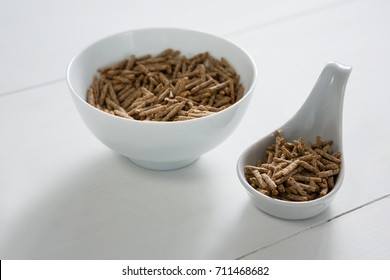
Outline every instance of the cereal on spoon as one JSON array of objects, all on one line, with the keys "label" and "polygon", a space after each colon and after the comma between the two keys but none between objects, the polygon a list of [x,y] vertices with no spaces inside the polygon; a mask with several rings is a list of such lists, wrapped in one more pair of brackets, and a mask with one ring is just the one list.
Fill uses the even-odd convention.
[{"label": "cereal on spoon", "polygon": [[245,165],[245,175],[247,180],[251,186],[263,194],[278,199],[292,201],[309,201],[323,196],[330,192],[334,186],[340,169],[341,159],[341,152],[331,152],[332,140],[323,141],[318,135],[315,143],[308,142],[304,143],[302,138],[288,142],[277,129],[275,133],[275,143],[268,147],[266,151],[267,157],[264,161],[258,160],[256,165]]}]

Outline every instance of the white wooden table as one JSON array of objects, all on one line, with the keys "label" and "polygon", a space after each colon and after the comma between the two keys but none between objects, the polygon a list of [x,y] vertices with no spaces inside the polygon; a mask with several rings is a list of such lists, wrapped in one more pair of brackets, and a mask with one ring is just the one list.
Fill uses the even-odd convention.
[{"label": "white wooden table", "polygon": [[[194,2],[174,0],[164,1],[96,1],[2,0],[0,11],[0,259],[390,259],[390,186],[388,177],[390,169],[390,69],[390,2],[385,0],[362,0],[224,1],[198,0]],[[70,58],[90,43],[113,33],[147,27],[179,27],[195,29],[223,36],[247,50],[255,60],[258,67],[258,85],[250,107],[238,129],[220,146],[203,156],[193,165],[174,171],[152,171],[135,166],[128,160],[105,147],[85,127],[74,107],[65,80],[65,71]],[[315,218],[297,221],[280,220],[263,213],[251,204],[236,175],[235,166],[238,157],[245,147],[287,121],[306,99],[325,64],[332,60],[354,67],[345,94],[343,126],[346,172],[342,188],[330,208]]]}]

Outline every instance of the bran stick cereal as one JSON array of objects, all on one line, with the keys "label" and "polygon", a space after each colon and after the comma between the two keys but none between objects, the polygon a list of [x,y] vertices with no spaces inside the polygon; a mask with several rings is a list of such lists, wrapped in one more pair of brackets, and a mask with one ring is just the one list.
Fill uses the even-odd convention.
[{"label": "bran stick cereal", "polygon": [[216,113],[227,108],[242,98],[244,90],[238,75],[226,58],[216,59],[207,52],[200,53],[191,57],[181,56],[179,50],[167,49],[154,56],[150,54],[140,56],[131,55],[126,59],[97,69],[98,75],[94,76],[92,84],[88,89],[86,99],[89,104],[102,111],[122,117],[136,120],[161,121],[180,121],[203,117]]},{"label": "bran stick cereal", "polygon": [[324,141],[317,135],[315,143],[307,142],[303,144],[303,138],[296,139],[290,142],[283,137],[280,131],[275,131],[275,143],[269,146],[266,150],[267,157],[264,161],[258,160],[256,165],[246,165],[244,168],[246,177],[248,182],[255,182],[254,188],[265,195],[278,199],[299,202],[312,200],[323,196],[330,192],[334,187],[337,176],[340,170],[341,158],[341,152],[331,152],[333,141],[329,140]]}]

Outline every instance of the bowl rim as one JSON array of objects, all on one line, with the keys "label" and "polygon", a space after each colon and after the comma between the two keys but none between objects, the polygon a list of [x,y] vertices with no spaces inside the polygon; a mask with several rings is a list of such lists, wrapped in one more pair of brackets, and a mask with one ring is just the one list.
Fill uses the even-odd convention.
[{"label": "bowl rim", "polygon": [[[181,125],[184,123],[190,123],[204,121],[208,119],[217,117],[232,110],[246,99],[250,98],[256,86],[258,73],[256,63],[250,54],[243,48],[227,39],[217,35],[210,33],[193,29],[169,27],[152,27],[146,28],[132,29],[112,34],[101,38],[87,45],[74,55],[69,62],[66,71],[66,81],[72,95],[78,99],[82,104],[86,105],[95,111],[106,116],[119,120],[131,123],[138,123],[158,125]],[[227,108],[213,114],[188,120],[178,121],[145,121],[128,119],[107,113],[91,105],[77,94],[77,92],[73,87],[70,77],[70,73],[75,60],[86,51],[93,46],[106,40],[136,32],[149,32],[152,31],[157,31],[162,32],[166,31],[171,32],[185,32],[196,33],[215,38],[235,47],[247,57],[250,63],[253,73],[251,76],[251,80],[249,88],[245,88],[244,94],[242,98]]]}]

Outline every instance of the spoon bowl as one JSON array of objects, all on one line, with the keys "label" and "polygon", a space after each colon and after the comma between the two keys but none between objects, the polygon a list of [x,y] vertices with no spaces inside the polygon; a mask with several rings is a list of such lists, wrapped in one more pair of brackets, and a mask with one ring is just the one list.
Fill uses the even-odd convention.
[{"label": "spoon bowl", "polygon": [[261,210],[275,217],[286,219],[304,219],[316,216],[322,212],[330,205],[341,186],[345,173],[345,169],[342,140],[342,118],[344,94],[347,82],[352,68],[335,62],[331,62],[326,65],[321,74],[311,93],[299,111],[286,123],[278,129],[286,139],[290,141],[301,137],[306,141],[315,142],[316,137],[320,135],[323,140],[333,140],[332,150],[341,152],[341,159],[340,171],[335,182],[335,186],[327,195],[313,200],[301,202],[286,201],[272,198],[261,193],[256,190],[247,182],[244,171],[245,165],[256,165],[256,160],[266,158],[266,149],[275,142],[275,137],[274,133],[270,133],[246,149],[239,158],[237,165],[237,171],[239,179],[246,190],[252,203]]}]

